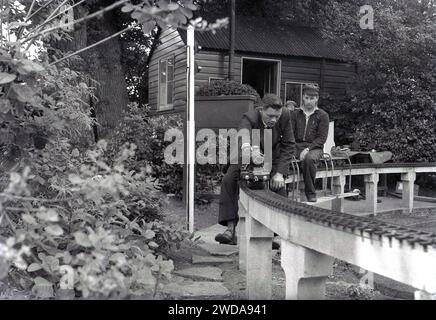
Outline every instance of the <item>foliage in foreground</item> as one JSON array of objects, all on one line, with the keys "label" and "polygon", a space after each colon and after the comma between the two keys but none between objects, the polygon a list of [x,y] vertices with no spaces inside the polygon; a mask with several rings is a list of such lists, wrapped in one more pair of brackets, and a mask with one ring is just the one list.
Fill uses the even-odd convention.
[{"label": "foliage in foreground", "polygon": [[184,233],[160,220],[161,195],[157,194],[141,166],[133,166],[135,146],[129,144],[121,149],[119,144],[108,150],[105,141],[93,146],[89,134],[93,123],[86,100],[94,92],[83,75],[71,69],[49,65],[43,55],[37,60],[31,60],[13,44],[8,44],[0,50],[0,118],[2,127],[0,169],[1,186],[0,201],[0,280],[13,287],[32,291],[35,296],[45,298],[53,297],[62,298],[84,297],[89,298],[125,298],[135,295],[151,297],[160,289],[162,282],[168,280],[173,267],[172,262],[163,258],[171,245],[176,244],[184,237]]},{"label": "foliage in foreground", "polygon": [[[40,158],[32,168],[26,167],[21,174],[12,173],[8,187],[0,194],[1,206],[3,210],[2,236],[7,239],[0,257],[1,270],[9,270],[9,282],[24,289],[31,289],[36,296],[44,298],[55,297],[62,298],[78,296],[86,298],[127,298],[133,295],[152,297],[162,286],[162,282],[170,279],[173,268],[173,261],[164,259],[168,246],[183,239],[184,233],[157,220],[150,220],[150,211],[158,212],[161,202],[153,187],[146,178],[145,173],[126,170],[125,163],[134,156],[134,145],[126,146],[109,166],[105,157],[106,143],[102,140],[95,148],[83,154],[66,143],[60,146],[47,146],[54,156],[66,156],[64,172],[55,171],[55,161],[46,154],[39,154]],[[44,197],[33,190],[41,190],[44,185],[51,186],[44,193]],[[3,271],[2,278],[8,274]],[[54,197],[46,197],[50,193]],[[40,176],[31,173],[38,172]]]}]

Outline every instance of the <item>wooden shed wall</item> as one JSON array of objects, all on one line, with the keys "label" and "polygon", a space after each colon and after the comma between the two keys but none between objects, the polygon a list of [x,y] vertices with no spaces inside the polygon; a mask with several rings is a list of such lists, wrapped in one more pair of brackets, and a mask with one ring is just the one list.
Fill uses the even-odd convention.
[{"label": "wooden shed wall", "polygon": [[[233,66],[234,81],[241,82],[241,75],[242,57],[247,58],[259,58],[277,60],[281,60],[281,77],[280,96],[284,99],[285,91],[285,82],[316,82],[324,88],[325,92],[333,95],[345,93],[346,86],[350,79],[354,74],[354,69],[353,65],[341,62],[318,59],[303,58],[295,57],[262,56],[251,54],[244,54],[236,53]],[[202,71],[196,74],[196,86],[201,85],[208,82],[210,77],[226,78],[228,70],[228,54],[222,52],[202,51],[196,55],[196,61],[198,65],[202,66]],[[323,80],[320,78],[323,73]]]},{"label": "wooden shed wall", "polygon": [[[282,99],[284,99],[286,82],[315,82],[319,84],[324,88],[325,92],[332,95],[343,94],[345,93],[346,86],[354,74],[354,66],[343,62],[327,60],[323,62],[323,59],[316,59],[297,57],[264,56],[249,54],[237,54],[237,59],[239,63],[236,66],[235,72],[238,76],[238,81],[240,81],[241,69],[241,57],[252,58],[259,58],[277,60],[281,60],[281,76],[280,95]],[[321,78],[323,73],[323,81]]]},{"label": "wooden shed wall", "polygon": [[160,36],[158,45],[155,47],[149,63],[149,104],[152,110],[157,110],[158,98],[158,74],[159,60],[174,55],[174,92],[173,107],[176,109],[184,106],[186,99],[186,47],[176,29],[168,28],[167,30],[163,31]]},{"label": "wooden shed wall", "polygon": [[[280,97],[284,99],[286,82],[315,82],[319,83],[326,93],[335,95],[344,93],[347,85],[354,73],[354,69],[353,65],[341,62],[328,60],[294,57],[283,57],[236,53],[233,63],[234,81],[241,82],[241,75],[242,57],[272,59],[281,61],[281,74]],[[158,64],[160,59],[173,55],[175,56],[175,76],[174,107],[173,111],[179,111],[183,110],[186,102],[186,48],[178,32],[174,29],[169,29],[161,33],[160,40],[160,44],[156,46],[150,61],[149,72],[149,103],[152,110],[157,110],[158,82]],[[201,66],[202,70],[196,74],[196,88],[204,84],[208,83],[210,78],[226,78],[228,70],[228,54],[223,52],[202,50],[195,55],[197,65]]]}]

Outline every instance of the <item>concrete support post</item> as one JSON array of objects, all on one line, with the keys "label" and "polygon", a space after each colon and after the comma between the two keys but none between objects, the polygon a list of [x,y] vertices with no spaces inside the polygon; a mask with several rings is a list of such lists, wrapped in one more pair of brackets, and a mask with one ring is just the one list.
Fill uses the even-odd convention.
[{"label": "concrete support post", "polygon": [[[336,195],[343,194],[345,189],[346,177],[341,175],[333,178],[333,188],[332,192]],[[343,198],[338,198],[333,200],[332,199],[332,204],[331,209],[334,211],[343,212],[344,207],[343,206]]]},{"label": "concrete support post", "polygon": [[379,179],[379,177],[378,173],[372,173],[372,174],[364,176],[365,185],[365,189],[366,203],[367,203],[372,214],[376,215],[377,213],[377,187]]},{"label": "concrete support post", "polygon": [[436,294],[432,294],[425,291],[417,290],[419,291],[415,291],[414,295],[414,299],[417,300],[436,300]]},{"label": "concrete support post", "polygon": [[266,300],[271,299],[272,287],[272,246],[273,232],[260,223],[256,220],[247,215],[246,221],[247,243],[246,270],[247,288],[248,300],[255,300],[264,299]]},{"label": "concrete support post", "polygon": [[247,212],[242,203],[240,201],[239,205],[239,209],[238,213],[239,217],[239,221],[237,227],[237,239],[239,251],[239,270],[244,273],[246,272],[247,250],[246,224]]},{"label": "concrete support post", "polygon": [[281,246],[281,265],[285,273],[286,279],[286,300],[321,300],[325,299],[325,284],[328,276],[332,274],[333,270],[333,264],[334,258],[304,247],[297,245],[282,239]]},{"label": "concrete support post", "polygon": [[408,173],[401,174],[401,179],[403,188],[402,193],[402,205],[406,207],[408,211],[408,213],[411,213],[413,209],[414,191],[414,183],[416,179],[416,173],[414,172],[406,172]]}]

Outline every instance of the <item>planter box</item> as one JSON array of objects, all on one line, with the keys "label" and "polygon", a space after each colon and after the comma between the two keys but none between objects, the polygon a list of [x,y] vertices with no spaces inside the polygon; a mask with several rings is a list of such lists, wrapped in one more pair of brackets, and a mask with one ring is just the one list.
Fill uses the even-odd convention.
[{"label": "planter box", "polygon": [[209,128],[217,132],[220,129],[237,128],[240,120],[243,114],[248,111],[254,109],[255,97],[250,95],[240,95],[236,96],[206,96],[196,97],[195,102],[195,117],[196,129]]}]

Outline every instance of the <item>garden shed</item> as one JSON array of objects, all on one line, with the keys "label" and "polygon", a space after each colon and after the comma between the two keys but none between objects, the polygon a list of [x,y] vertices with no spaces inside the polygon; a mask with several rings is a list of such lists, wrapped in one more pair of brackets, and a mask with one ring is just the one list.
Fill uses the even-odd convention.
[{"label": "garden shed", "polygon": [[[321,89],[321,94],[333,96],[344,94],[348,83],[355,72],[354,66],[343,59],[340,48],[326,42],[318,30],[307,27],[297,26],[285,21],[256,17],[236,16],[235,52],[232,69],[235,81],[251,85],[262,96],[266,93],[277,93],[284,101],[293,100],[300,104],[302,83],[317,83]],[[151,110],[157,113],[183,112],[186,101],[186,31],[182,29],[169,29],[159,31],[149,56],[149,103]],[[213,32],[195,32],[196,44],[202,48],[195,55],[197,68],[196,79],[196,87],[215,80],[227,78],[229,54],[229,28],[223,28]]]}]

